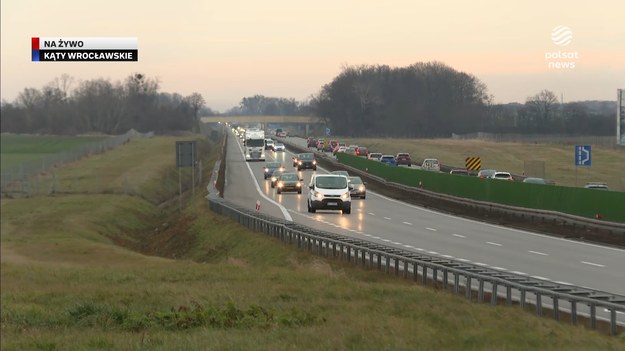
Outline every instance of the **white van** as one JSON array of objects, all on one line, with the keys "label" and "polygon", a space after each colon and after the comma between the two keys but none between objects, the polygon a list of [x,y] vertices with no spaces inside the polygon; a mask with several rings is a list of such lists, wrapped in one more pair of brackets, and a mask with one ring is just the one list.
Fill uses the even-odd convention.
[{"label": "white van", "polygon": [[421,169],[440,172],[440,164],[438,160],[439,159],[429,158],[424,160],[421,166]]},{"label": "white van", "polygon": [[351,214],[351,201],[350,190],[354,189],[349,184],[347,177],[342,175],[328,174],[314,174],[309,185],[309,191],[307,201],[308,212],[315,213],[317,209],[326,210],[340,210],[345,214]]}]

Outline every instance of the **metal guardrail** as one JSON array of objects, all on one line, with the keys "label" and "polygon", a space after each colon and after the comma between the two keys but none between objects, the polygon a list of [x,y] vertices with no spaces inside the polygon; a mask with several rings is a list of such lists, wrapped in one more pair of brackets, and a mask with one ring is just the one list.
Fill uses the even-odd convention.
[{"label": "metal guardrail", "polygon": [[[609,333],[616,336],[617,331],[624,329],[618,325],[617,313],[625,313],[625,296],[618,295],[576,286],[567,285],[497,270],[424,253],[404,250],[322,231],[252,211],[235,205],[215,196],[208,196],[209,207],[212,211],[229,217],[252,230],[270,235],[284,242],[324,257],[331,257],[350,262],[360,266],[379,270],[426,284],[430,281],[433,286],[441,286],[445,289],[452,289],[455,294],[463,294],[469,299],[484,303],[490,294],[490,303],[495,305],[501,300],[510,306],[515,301],[524,310],[530,305],[534,305],[536,314],[541,316],[548,307],[547,300],[552,300],[550,304],[554,319],[561,320],[561,313],[569,313],[572,324],[577,324],[581,308],[587,308],[591,329],[597,329],[597,309],[605,309],[609,314]],[[513,292],[520,297],[513,299]]]},{"label": "metal guardrail", "polygon": [[610,231],[625,237],[625,223],[614,222],[610,222],[553,211],[536,209],[532,209],[482,201],[458,197],[434,192],[387,181],[380,177],[374,176],[356,168],[340,163],[325,153],[309,150],[301,146],[282,140],[286,144],[302,152],[313,152],[322,159],[336,167],[344,168],[356,174],[374,179],[383,185],[406,191],[417,193],[438,200],[450,201],[470,207],[484,209],[492,212],[496,212],[514,215],[518,217],[526,217],[529,219],[536,219],[546,222],[554,222],[562,224],[570,224],[581,228],[590,229],[598,228]]}]

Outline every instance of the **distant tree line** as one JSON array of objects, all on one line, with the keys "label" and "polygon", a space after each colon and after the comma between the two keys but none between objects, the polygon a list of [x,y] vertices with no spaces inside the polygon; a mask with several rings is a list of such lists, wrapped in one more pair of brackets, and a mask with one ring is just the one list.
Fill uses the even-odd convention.
[{"label": "distant tree line", "polygon": [[395,68],[381,65],[371,66],[345,66],[341,73],[311,98],[309,109],[316,115],[323,118],[336,135],[362,136],[415,137],[448,137],[453,133],[460,134],[480,131],[498,133],[530,133],[608,135],[614,134],[615,126],[614,118],[615,104],[608,102],[582,102],[560,103],[553,92],[544,90],[528,98],[524,104],[492,104],[493,97],[488,94],[486,85],[474,76],[454,69],[441,63],[417,63],[407,67]]},{"label": "distant tree line", "polygon": [[544,90],[527,98],[524,104],[517,103],[493,105],[489,106],[488,112],[483,131],[499,133],[552,134],[587,135],[615,135],[615,120],[616,102],[608,101],[588,101],[561,103],[553,92]]},{"label": "distant tree line", "polygon": [[293,116],[308,115],[312,113],[310,110],[308,102],[299,102],[292,98],[267,97],[262,95],[256,95],[249,97],[244,97],[241,101],[239,105],[232,108],[225,113],[227,115],[250,115],[279,116]]},{"label": "distant tree line", "polygon": [[152,131],[159,132],[179,130],[198,130],[199,123],[198,118],[199,114],[205,107],[205,100],[198,92],[186,97],[179,94],[159,92],[159,84],[157,80],[138,73],[129,75],[123,82],[112,82],[106,79],[97,79],[82,81],[73,89],[74,79],[67,74],[55,79],[41,89],[25,88],[13,102],[2,102],[1,109],[2,120],[1,132],[24,133],[75,134],[95,132],[110,134],[120,134],[132,129],[142,132]]}]

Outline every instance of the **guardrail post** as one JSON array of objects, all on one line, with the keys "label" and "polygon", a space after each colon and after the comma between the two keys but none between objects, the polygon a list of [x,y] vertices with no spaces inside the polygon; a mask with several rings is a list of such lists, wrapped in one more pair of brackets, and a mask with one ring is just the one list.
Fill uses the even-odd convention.
[{"label": "guardrail post", "polygon": [[379,271],[383,270],[382,269],[382,258],[380,254],[378,253],[376,254],[377,258],[377,266]]},{"label": "guardrail post", "polygon": [[536,298],[536,313],[538,316],[542,316],[543,315],[542,310],[542,295],[540,292],[536,292],[535,294]]},{"label": "guardrail post", "polygon": [[388,274],[390,270],[390,258],[387,254],[385,258],[386,258],[385,273],[387,273]]},{"label": "guardrail post", "polygon": [[520,293],[520,305],[521,309],[525,309],[526,295],[526,291],[525,289],[521,289]]},{"label": "guardrail post", "polygon": [[437,279],[437,268],[435,267],[433,267],[432,272],[432,279],[433,287],[436,287],[438,282]]},{"label": "guardrail post", "polygon": [[339,260],[341,260],[341,262],[344,258],[344,246],[342,243],[339,245],[340,249],[339,256]]},{"label": "guardrail post", "polygon": [[394,264],[394,270],[395,276],[398,276],[399,274],[399,260],[398,258],[394,258],[393,260]]},{"label": "guardrail post", "polygon": [[465,288],[465,294],[467,299],[471,300],[472,296],[471,281],[471,276],[467,275],[466,277]]},{"label": "guardrail post", "polygon": [[351,263],[351,246],[349,245],[347,245],[347,261]]},{"label": "guardrail post", "polygon": [[454,292],[455,294],[459,294],[459,272],[454,272]]},{"label": "guardrail post", "polygon": [[407,279],[408,275],[408,262],[409,261],[405,260],[403,262],[403,278],[406,279]]},{"label": "guardrail post", "polygon": [[615,335],[617,334],[617,318],[616,320],[617,313],[616,309],[612,308],[610,311],[610,335],[614,336]]},{"label": "guardrail post", "polygon": [[427,271],[428,269],[426,265],[423,265],[422,268],[422,284],[425,285],[427,284]]},{"label": "guardrail post", "polygon": [[498,293],[497,295],[498,290],[498,286],[497,282],[493,281],[492,283],[491,281],[492,286],[491,299],[491,303],[492,305],[496,305],[497,303]]},{"label": "guardrail post", "polygon": [[418,270],[419,266],[416,260],[415,262],[414,260],[413,265],[413,281],[417,282],[418,280]]},{"label": "guardrail post", "polygon": [[448,287],[448,271],[449,270],[445,269],[443,271],[443,288],[446,290]]},{"label": "guardrail post", "polygon": [[557,297],[557,296],[554,295],[552,298],[553,302],[553,307],[554,319],[558,321],[560,320],[559,309],[559,301]]},{"label": "guardrail post", "polygon": [[571,317],[572,323],[573,325],[577,325],[577,303],[574,299],[570,301],[571,305]]},{"label": "guardrail post", "polygon": [[479,281],[478,298],[478,302],[481,303],[483,302],[484,298],[484,280],[482,279],[477,280]]},{"label": "guardrail post", "polygon": [[510,286],[506,286],[506,303],[507,305],[511,305],[512,303],[512,287]]},{"label": "guardrail post", "polygon": [[362,250],[362,258],[361,264],[362,262],[362,267],[367,267],[367,256],[368,256],[370,260],[371,258],[370,252],[366,251],[367,250]]},{"label": "guardrail post", "polygon": [[590,304],[590,311],[591,327],[593,330],[596,329],[596,305],[594,304]]}]

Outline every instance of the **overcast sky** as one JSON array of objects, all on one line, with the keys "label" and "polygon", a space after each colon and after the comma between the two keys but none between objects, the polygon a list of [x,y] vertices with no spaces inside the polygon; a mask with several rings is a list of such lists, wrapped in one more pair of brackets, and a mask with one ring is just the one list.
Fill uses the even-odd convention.
[{"label": "overcast sky", "polygon": [[[53,1],[3,0],[1,4],[1,98],[12,102],[25,87],[40,88],[64,72],[78,79],[108,78],[119,81],[135,71],[160,79],[162,91],[187,95],[193,92],[201,93],[211,108],[222,111],[238,104],[242,97],[258,94],[302,100],[315,93],[337,75],[343,65],[378,64],[404,67],[413,63],[436,60],[476,76],[487,85],[496,102],[524,102],[527,97],[543,89],[550,89],[566,100],[616,100],[616,88],[625,88],[625,0],[568,1],[554,0],[505,1],[500,0],[396,1],[340,0],[288,1],[278,0],[174,1],[110,0],[106,1],[62,0]],[[31,62],[31,37],[138,37],[139,63],[59,62]],[[566,26],[571,39],[567,46],[558,45],[551,39],[555,26]],[[577,52],[578,59],[544,59],[551,52]],[[556,63],[567,64],[575,68],[554,68]]]}]

